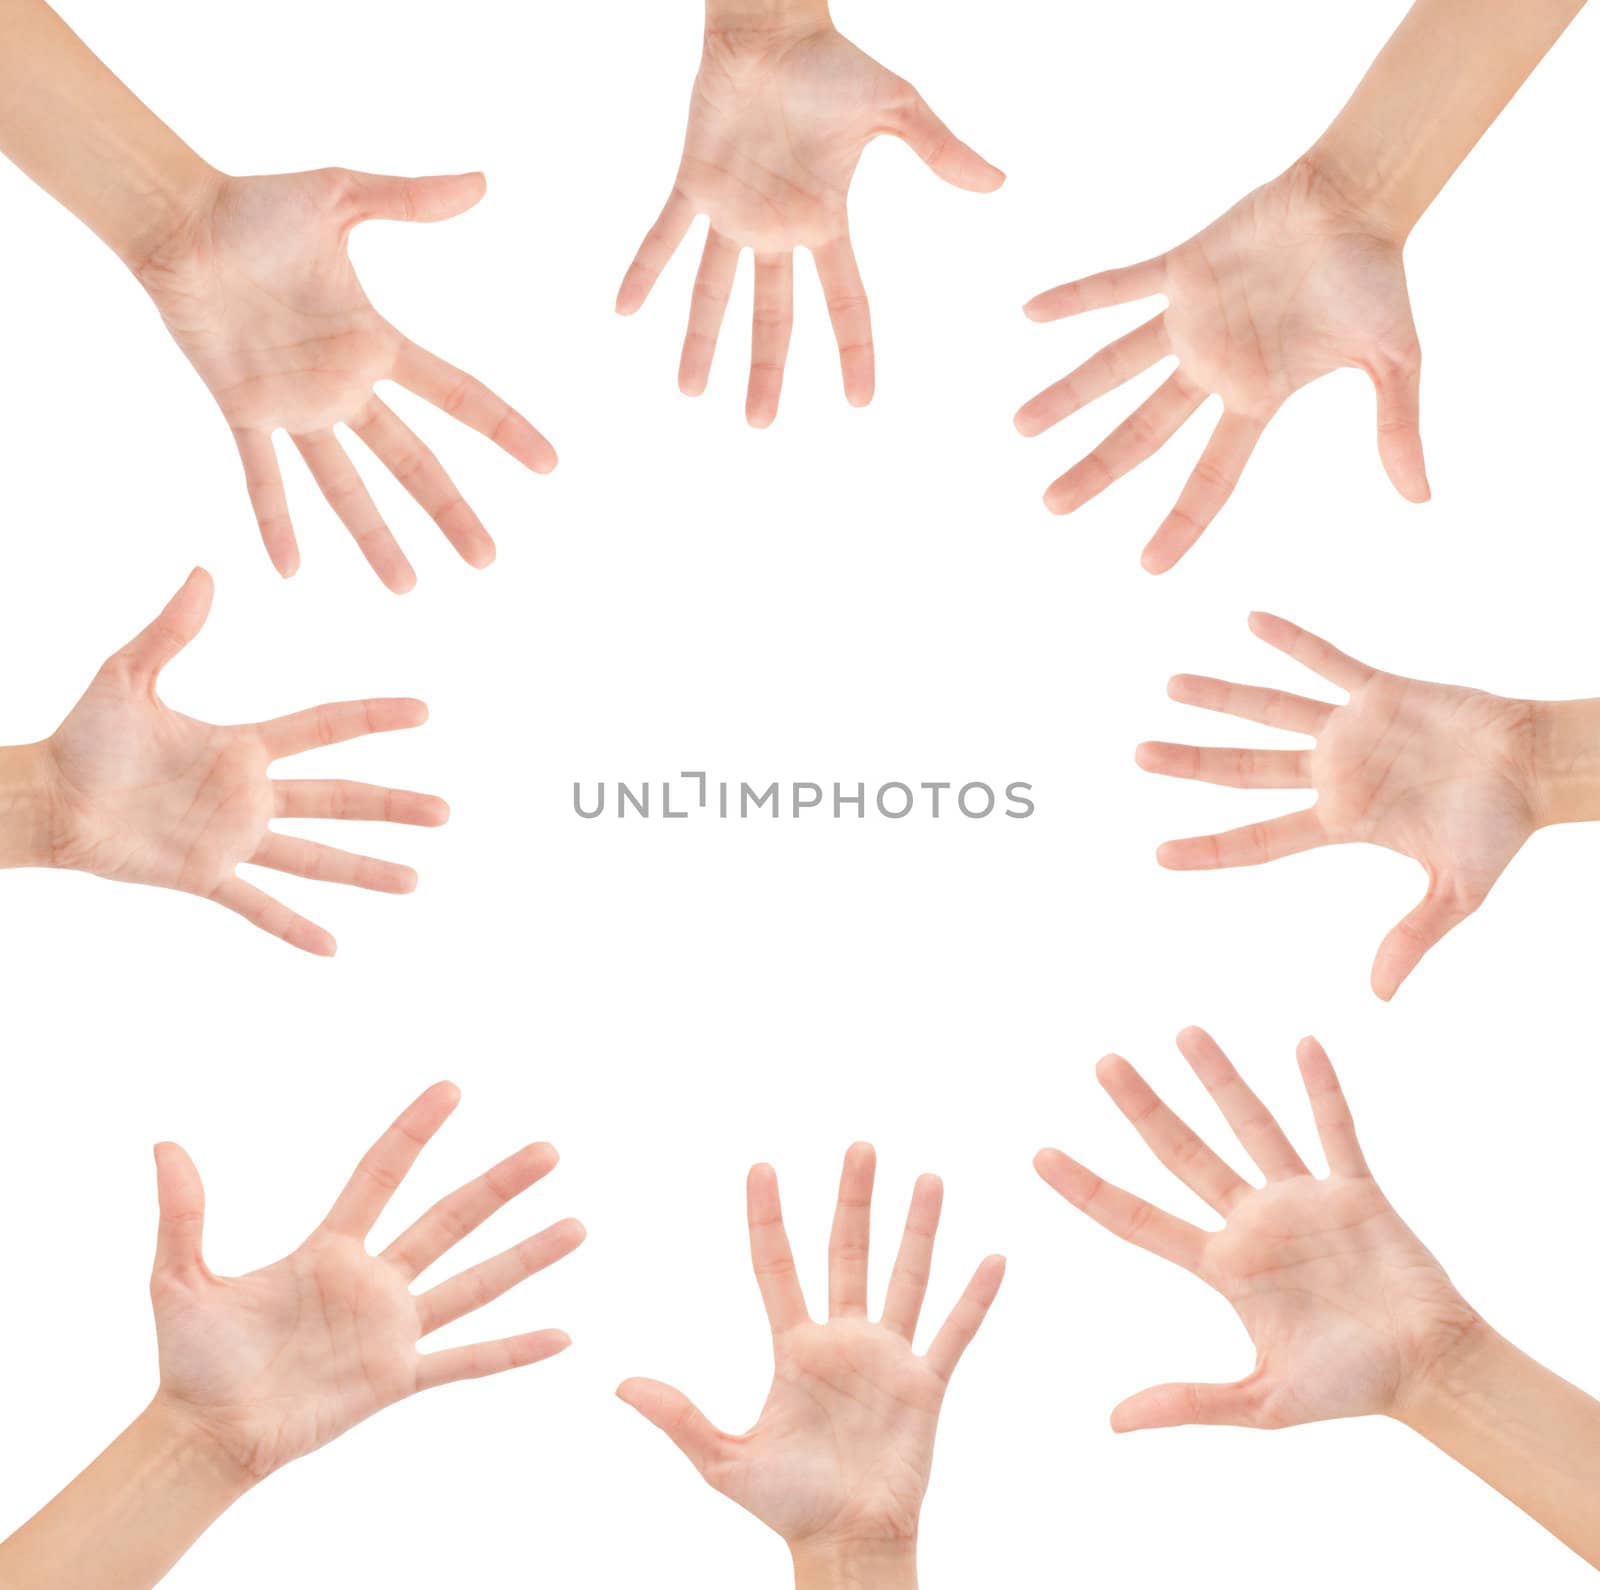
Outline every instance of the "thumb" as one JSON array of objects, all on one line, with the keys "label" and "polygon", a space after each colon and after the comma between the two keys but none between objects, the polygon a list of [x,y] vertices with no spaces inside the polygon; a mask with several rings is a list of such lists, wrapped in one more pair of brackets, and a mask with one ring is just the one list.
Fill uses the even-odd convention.
[{"label": "thumb", "polygon": [[1378,997],[1389,1001],[1427,952],[1447,933],[1475,910],[1479,902],[1467,899],[1457,888],[1434,878],[1421,902],[1386,937],[1380,946],[1372,968],[1371,985]]},{"label": "thumb", "polygon": [[349,187],[346,201],[351,224],[374,219],[410,222],[435,222],[455,217],[476,205],[485,195],[487,181],[482,173],[410,178],[347,172]]},{"label": "thumb", "polygon": [[631,1378],[619,1385],[616,1392],[618,1398],[641,1414],[671,1439],[704,1476],[726,1456],[730,1438],[716,1428],[684,1394],[661,1382],[644,1378]]},{"label": "thumb", "polygon": [[1260,1393],[1252,1380],[1227,1384],[1170,1383],[1150,1388],[1123,1401],[1112,1411],[1111,1426],[1117,1433],[1192,1425],[1257,1426]]},{"label": "thumb", "polygon": [[904,106],[897,113],[891,128],[940,178],[961,189],[978,192],[991,192],[1005,181],[1005,175],[952,133],[915,91],[911,90]]},{"label": "thumb", "polygon": [[121,666],[132,681],[153,688],[160,673],[199,633],[210,611],[214,590],[212,578],[203,568],[196,568],[154,621],[117,654],[111,661]]},{"label": "thumb", "polygon": [[157,1274],[179,1275],[203,1268],[202,1245],[204,1194],[199,1174],[186,1152],[174,1143],[164,1142],[156,1145],[154,1150],[160,1215],[154,1268]]},{"label": "thumb", "polygon": [[1421,503],[1432,497],[1426,474],[1420,430],[1420,350],[1412,346],[1402,357],[1390,361],[1372,373],[1377,395],[1377,430],[1380,459],[1393,485],[1407,501]]}]

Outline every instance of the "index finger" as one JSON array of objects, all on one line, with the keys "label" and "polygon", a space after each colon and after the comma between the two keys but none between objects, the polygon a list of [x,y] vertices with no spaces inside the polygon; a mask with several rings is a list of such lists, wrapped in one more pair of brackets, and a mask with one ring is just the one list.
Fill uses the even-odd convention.
[{"label": "index finger", "polygon": [[1057,1149],[1043,1149],[1034,1159],[1035,1170],[1056,1192],[1112,1234],[1192,1272],[1196,1270],[1203,1255],[1207,1235],[1202,1230],[1109,1183]]},{"label": "index finger", "polygon": [[1203,870],[1260,865],[1330,843],[1314,806],[1298,812],[1213,835],[1196,836],[1166,842],[1157,849],[1157,863],[1171,870]]},{"label": "index finger", "polygon": [[529,421],[478,380],[413,343],[403,343],[392,372],[392,378],[407,389],[486,437],[533,471],[543,474],[553,470],[558,460],[553,446]]},{"label": "index finger", "polygon": [[937,1176],[923,1175],[915,1185],[901,1243],[890,1279],[880,1323],[911,1342],[914,1338],[930,1275],[933,1249],[942,1205],[942,1184]]},{"label": "index finger", "polygon": [[1193,546],[1231,497],[1265,426],[1255,418],[1224,412],[1171,512],[1144,549],[1141,565],[1152,574],[1170,570]]},{"label": "index finger", "polygon": [[813,263],[824,295],[839,354],[842,381],[847,401],[853,406],[863,406],[871,400],[875,387],[875,358],[869,307],[865,289],[848,235],[844,234],[812,250]]},{"label": "index finger", "polygon": [[324,1229],[349,1238],[365,1238],[425,1146],[459,1103],[459,1090],[451,1083],[441,1081],[424,1092],[397,1119],[363,1157],[323,1223]]},{"label": "index finger", "polygon": [[775,1336],[807,1320],[808,1315],[783,1222],[776,1173],[769,1164],[753,1166],[747,1181],[747,1209],[752,1263],[772,1330]]},{"label": "index finger", "polygon": [[427,721],[427,705],[413,698],[371,698],[364,700],[325,704],[258,724],[255,731],[272,760],[366,735],[420,726]]}]

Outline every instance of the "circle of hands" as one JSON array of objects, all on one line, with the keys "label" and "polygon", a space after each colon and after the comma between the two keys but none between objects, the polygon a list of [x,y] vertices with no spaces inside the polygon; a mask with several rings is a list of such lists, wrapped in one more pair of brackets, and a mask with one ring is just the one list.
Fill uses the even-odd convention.
[{"label": "circle of hands", "polygon": [[1391,482],[1407,501],[1424,502],[1429,496],[1419,429],[1420,349],[1409,302],[1400,244],[1342,198],[1334,185],[1307,162],[1252,193],[1192,239],[1160,257],[1058,286],[1029,301],[1024,310],[1034,321],[1050,321],[1161,294],[1168,300],[1164,311],[1111,344],[1020,408],[1014,422],[1024,436],[1034,437],[1165,359],[1177,359],[1165,382],[1095,449],[1051,485],[1043,499],[1053,513],[1072,513],[1159,450],[1212,394],[1222,399],[1222,413],[1176,504],[1142,552],[1144,568],[1165,573],[1185,555],[1227,502],[1268,422],[1293,392],[1333,370],[1354,367],[1366,372],[1376,387],[1378,451]]},{"label": "circle of hands", "polygon": [[377,382],[392,380],[488,438],[531,470],[545,474],[557,463],[553,448],[530,423],[480,382],[408,340],[374,309],[356,276],[347,251],[352,228],[369,219],[426,222],[455,217],[476,204],[486,189],[481,174],[410,179],[325,169],[299,174],[220,179],[200,220],[153,253],[137,272],[171,333],[219,404],[237,442],[255,515],[273,566],[286,578],[298,570],[299,555],[272,441],[274,430],[286,429],[323,494],[385,586],[398,593],[412,589],[416,576],[335,434],[335,425],[348,425],[434,521],[465,562],[481,569],[494,559],[495,544],[434,455],[374,391]]},{"label": "circle of hands", "polygon": [[693,92],[682,159],[671,195],[624,277],[615,306],[620,314],[636,312],[699,214],[708,215],[709,227],[692,298],[678,384],[688,396],[703,393],[742,249],[755,252],[752,344],[746,415],[751,426],[770,426],[777,413],[792,326],[794,249],[804,247],[812,256],[837,340],[845,395],[853,406],[868,403],[874,391],[874,355],[868,303],[848,233],[847,191],[864,147],[879,134],[900,137],[943,181],[973,192],[993,191],[1004,176],[953,135],[909,84],[878,64],[831,27],[803,27],[709,34]]},{"label": "circle of hands", "polygon": [[1298,1062],[1329,1168],[1326,1178],[1314,1177],[1277,1122],[1207,1033],[1191,1027],[1177,1038],[1181,1051],[1265,1181],[1245,1180],[1176,1115],[1123,1057],[1108,1055],[1096,1069],[1100,1083],[1161,1163],[1224,1219],[1220,1231],[1203,1230],[1106,1182],[1061,1151],[1046,1148],[1034,1161],[1040,1174],[1060,1195],[1113,1234],[1185,1269],[1219,1292],[1236,1310],[1256,1349],[1257,1364],[1249,1376],[1227,1385],[1167,1383],[1136,1394],[1116,1406],[1111,1421],[1119,1432],[1197,1423],[1268,1428],[1370,1414],[1403,1415],[1423,1376],[1480,1322],[1437,1262],[1391,1207],[1365,1163],[1349,1109],[1327,1054],[1313,1038],[1300,1042]]},{"label": "circle of hands", "polygon": [[1157,851],[1161,865],[1186,870],[1258,864],[1326,844],[1376,843],[1416,859],[1429,874],[1426,896],[1382,941],[1371,972],[1372,988],[1388,1000],[1434,944],[1477,908],[1538,824],[1534,800],[1533,705],[1475,690],[1413,680],[1372,669],[1284,619],[1257,612],[1249,619],[1254,634],[1349,694],[1344,705],[1203,677],[1180,675],[1170,681],[1169,694],[1177,701],[1315,738],[1312,750],[1204,748],[1152,741],[1137,748],[1139,766],[1157,773],[1241,788],[1312,789],[1318,798],[1311,808],[1223,833],[1173,841]]},{"label": "circle of hands", "polygon": [[[1257,1347],[1255,1371],[1232,1385],[1159,1385],[1117,1406],[1117,1429],[1217,1422],[1267,1427],[1400,1409],[1416,1380],[1477,1318],[1372,1180],[1331,1063],[1309,1038],[1298,1057],[1331,1174],[1318,1179],[1209,1036],[1190,1028],[1178,1045],[1265,1179],[1249,1183],[1201,1141],[1120,1056],[1101,1061],[1099,1080],[1157,1157],[1225,1220],[1209,1233],[1110,1185],[1055,1149],[1037,1158],[1043,1179],[1110,1232],[1191,1271],[1229,1299]],[[492,560],[493,543],[436,458],[372,390],[392,378],[543,473],[556,461],[547,441],[489,389],[406,340],[371,307],[347,258],[348,233],[363,219],[436,220],[459,214],[482,196],[481,177],[398,179],[331,171],[224,181],[203,223],[145,264],[139,275],[233,428],[268,555],[285,576],[299,563],[270,435],[283,427],[384,584],[405,591],[416,578],[333,432],[348,423],[474,566]],[[392,1194],[459,1097],[446,1083],[417,1099],[367,1155],[323,1224],[286,1260],[235,1280],[213,1276],[200,1253],[203,1198],[195,1167],[175,1144],[157,1148],[161,1225],[152,1289],[162,1364],[161,1399],[195,1420],[255,1479],[419,1389],[541,1360],[568,1344],[555,1330],[422,1355],[415,1344],[574,1250],[585,1233],[569,1219],[420,1294],[411,1285],[468,1232],[554,1167],[554,1149],[533,1144],[440,1202],[378,1256],[365,1243]],[[1224,411],[1178,503],[1144,551],[1153,573],[1176,564],[1227,502],[1268,420],[1293,391],[1335,368],[1364,368],[1377,387],[1379,456],[1397,489],[1413,502],[1428,497],[1418,426],[1420,356],[1398,247],[1299,167],[1166,256],[1055,288],[1027,305],[1041,322],[1164,293],[1168,308],[1025,405],[1016,424],[1034,436],[1169,356],[1178,364],[1155,394],[1046,494],[1053,511],[1070,513],[1159,449],[1212,393]],[[985,1259],[925,1356],[913,1351],[942,1195],[936,1177],[919,1179],[880,1320],[867,1318],[867,1252],[874,1155],[859,1144],[846,1157],[830,1248],[828,1320],[808,1316],[769,1166],[750,1173],[751,1254],[774,1338],[775,1379],[758,1423],[742,1437],[721,1433],[679,1392],[652,1380],[625,1381],[618,1394],[670,1436],[713,1485],[797,1545],[914,1537],[945,1386],[999,1288],[1004,1261]],[[911,88],[827,27],[801,34],[708,38],[674,192],[622,283],[617,309],[637,310],[697,214],[710,217],[679,373],[684,392],[703,391],[741,249],[757,255],[748,420],[775,418],[791,329],[794,248],[810,249],[827,299],[849,401],[869,400],[875,376],[868,305],[848,237],[846,194],[863,147],[881,133],[901,137],[944,180],[988,192],[1002,176],[950,133]],[[1255,632],[1350,693],[1344,706],[1202,678],[1174,679],[1173,698],[1315,737],[1310,752],[1141,746],[1145,768],[1237,787],[1315,788],[1318,804],[1302,813],[1162,848],[1162,863],[1186,869],[1260,862],[1322,844],[1369,840],[1415,857],[1429,870],[1429,895],[1380,948],[1372,982],[1386,998],[1441,935],[1477,906],[1535,825],[1523,775],[1526,704],[1376,672],[1284,621],[1256,615]],[[153,626],[108,662],[51,741],[66,866],[206,895],[304,949],[331,951],[329,936],[234,876],[241,861],[397,893],[415,885],[411,870],[271,833],[272,817],[347,817],[430,824],[446,817],[435,797],[341,782],[269,780],[275,757],[424,721],[417,701],[346,702],[247,727],[220,728],[174,714],[154,694],[160,671],[199,631],[211,602],[210,578],[197,571]]]},{"label": "circle of hands", "polygon": [[319,955],[334,954],[333,936],[236,875],[241,863],[387,893],[409,893],[418,881],[412,869],[277,832],[269,825],[277,818],[349,819],[435,827],[447,821],[448,807],[435,796],[342,780],[274,779],[267,772],[274,760],[362,736],[421,725],[428,715],[423,702],[406,699],[376,699],[327,704],[254,725],[216,726],[173,712],[155,693],[162,669],[200,632],[214,593],[209,574],[196,569],[155,622],[104,664],[77,705],[41,748],[53,817],[52,863],[111,879],[181,890],[210,899],[297,948]]},{"label": "circle of hands", "polygon": [[756,1426],[741,1436],[721,1432],[679,1391],[650,1379],[629,1379],[617,1394],[670,1437],[712,1485],[773,1529],[797,1550],[892,1546],[913,1541],[930,1469],[938,1415],[950,1376],[980,1326],[1001,1284],[1005,1260],[993,1255],[983,1261],[925,1354],[917,1355],[913,1343],[928,1281],[943,1192],[938,1177],[918,1179],[880,1319],[868,1318],[868,1246],[875,1157],[870,1145],[856,1143],[846,1155],[829,1246],[829,1307],[826,1322],[809,1317],[783,1222],[775,1172],[764,1164],[750,1171],[747,1193],[752,1262],[773,1336],[775,1376]]},{"label": "circle of hands", "polygon": [[470,1232],[553,1169],[559,1156],[548,1143],[531,1144],[435,1204],[380,1254],[368,1252],[367,1237],[414,1162],[460,1100],[455,1086],[440,1082],[409,1106],[364,1157],[324,1221],[291,1255],[268,1267],[237,1278],[218,1278],[205,1264],[201,1247],[204,1200],[199,1176],[184,1150],[169,1142],[156,1147],[160,1226],[151,1288],[162,1373],[158,1401],[208,1437],[250,1483],[331,1440],[377,1411],[421,1390],[535,1363],[570,1345],[563,1331],[544,1330],[423,1354],[417,1340],[475,1311],[573,1251],[586,1236],[579,1221],[565,1219],[494,1257],[417,1293],[412,1284]]}]

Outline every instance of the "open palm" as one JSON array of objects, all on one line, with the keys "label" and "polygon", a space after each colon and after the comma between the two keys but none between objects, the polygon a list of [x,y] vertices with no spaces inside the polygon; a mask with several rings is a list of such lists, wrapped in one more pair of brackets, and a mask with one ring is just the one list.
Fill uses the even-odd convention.
[{"label": "open palm", "polygon": [[1372,985],[1381,998],[1390,998],[1428,950],[1478,906],[1537,825],[1532,794],[1532,705],[1483,692],[1407,679],[1369,668],[1287,621],[1258,612],[1250,620],[1254,633],[1350,694],[1344,706],[1203,677],[1176,676],[1168,691],[1178,701],[1316,737],[1311,751],[1202,748],[1153,741],[1138,747],[1138,763],[1149,771],[1236,787],[1316,790],[1314,807],[1228,832],[1167,843],[1157,852],[1161,864],[1178,870],[1257,864],[1325,844],[1371,842],[1413,857],[1428,871],[1426,898],[1384,939],[1373,966]]},{"label": "open palm", "polygon": [[116,880],[182,890],[215,901],[300,949],[332,955],[333,937],[236,875],[241,863],[391,893],[407,893],[417,884],[413,869],[278,833],[268,825],[278,817],[360,819],[432,826],[445,822],[449,810],[438,797],[344,781],[272,779],[267,768],[278,758],[368,734],[419,725],[428,715],[421,701],[385,699],[328,704],[258,724],[217,727],[174,712],[155,693],[161,671],[199,632],[211,607],[211,576],[197,569],[152,625],[100,669],[85,694],[45,745],[57,826],[53,864]]},{"label": "open palm", "polygon": [[950,133],[909,84],[883,68],[829,26],[708,35],[692,99],[682,159],[672,194],[625,277],[616,302],[619,313],[637,311],[698,213],[708,215],[710,225],[694,293],[679,374],[680,389],[694,396],[704,391],[741,249],[752,248],[756,261],[751,367],[746,412],[751,425],[766,426],[776,417],[792,324],[793,250],[804,246],[813,257],[836,333],[846,396],[852,404],[866,404],[874,390],[874,358],[867,300],[849,240],[846,202],[849,185],[865,145],[882,133],[900,137],[944,180],[971,191],[991,191],[1003,175]]},{"label": "open palm", "polygon": [[752,1169],[747,1187],[752,1259],[773,1333],[775,1367],[772,1387],[756,1426],[740,1437],[719,1432],[683,1394],[656,1381],[633,1379],[619,1387],[619,1395],[672,1438],[712,1485],[762,1520],[794,1547],[843,1547],[913,1541],[929,1475],[937,1420],[950,1374],[980,1325],[1003,1277],[1003,1259],[986,1258],[925,1355],[915,1354],[913,1341],[926,1287],[943,1191],[936,1177],[924,1176],[916,1187],[880,1321],[866,1317],[869,1226],[875,1159],[870,1146],[858,1143],[846,1156],[829,1250],[829,1312],[827,1322],[813,1321],[807,1311],[783,1225],[775,1175],[768,1165]]},{"label": "open palm", "polygon": [[1043,1150],[1035,1162],[1040,1174],[1062,1196],[1114,1234],[1190,1271],[1225,1297],[1238,1313],[1256,1349],[1257,1365],[1245,1379],[1222,1385],[1174,1383],[1154,1387],[1120,1403],[1111,1418],[1121,1431],[1186,1424],[1226,1424],[1270,1428],[1328,1419],[1395,1412],[1436,1359],[1477,1321],[1434,1258],[1401,1220],[1370,1175],[1333,1068],[1316,1040],[1303,1040],[1298,1058],[1331,1174],[1315,1178],[1271,1115],[1208,1035],[1192,1027],[1179,1036],[1178,1045],[1265,1179],[1264,1186],[1245,1180],[1168,1108],[1126,1060],[1110,1055],[1097,1068],[1101,1084],[1164,1166],[1224,1218],[1221,1231],[1205,1231],[1107,1183],[1057,1149]]},{"label": "open palm", "polygon": [[1054,288],[1025,306],[1030,318],[1044,322],[1163,293],[1168,308],[1032,399],[1015,416],[1019,431],[1033,437],[1169,356],[1177,365],[1157,391],[1091,453],[1051,485],[1044,501],[1056,513],[1071,513],[1160,449],[1212,393],[1223,399],[1221,417],[1178,502],[1145,549],[1142,562],[1152,572],[1166,572],[1189,550],[1230,497],[1267,423],[1295,390],[1336,369],[1354,367],[1366,371],[1377,387],[1379,455],[1395,487],[1412,502],[1428,497],[1419,430],[1420,348],[1412,319],[1400,247],[1346,205],[1308,168],[1298,167],[1250,195],[1195,237],[1161,257]]},{"label": "open palm", "polygon": [[410,1106],[364,1158],[327,1218],[297,1250],[277,1263],[234,1280],[216,1277],[200,1253],[204,1195],[188,1155],[171,1143],[156,1149],[162,1225],[152,1285],[161,1367],[161,1397],[199,1425],[255,1480],[324,1444],[382,1408],[429,1387],[533,1363],[569,1345],[563,1332],[545,1331],[425,1354],[417,1352],[418,1339],[477,1309],[572,1251],[584,1238],[582,1225],[566,1219],[500,1255],[417,1294],[410,1289],[418,1276],[509,1200],[550,1172],[557,1158],[549,1144],[532,1144],[437,1204],[380,1255],[368,1253],[365,1240],[399,1183],[460,1098],[452,1084],[437,1084]]},{"label": "open palm", "polygon": [[252,503],[269,556],[281,575],[294,574],[300,560],[271,438],[275,429],[287,430],[325,496],[383,582],[394,591],[410,590],[416,577],[334,433],[344,423],[363,441],[433,519],[465,561],[480,568],[494,559],[494,543],[433,454],[373,390],[378,381],[393,380],[494,441],[530,469],[547,473],[557,461],[549,444],[526,420],[477,381],[409,341],[373,308],[355,274],[347,250],[350,231],[364,220],[434,221],[455,216],[475,204],[485,191],[481,175],[403,179],[326,169],[299,174],[224,180],[204,221],[152,257],[139,272],[171,332],[218,402],[239,446]]}]

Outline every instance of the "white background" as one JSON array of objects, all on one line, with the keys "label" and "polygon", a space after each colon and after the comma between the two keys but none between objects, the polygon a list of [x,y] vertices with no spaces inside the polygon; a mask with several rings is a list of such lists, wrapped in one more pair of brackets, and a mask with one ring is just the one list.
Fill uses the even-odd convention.
[{"label": "white background", "polygon": [[[851,201],[879,342],[878,400],[852,412],[808,268],[780,421],[764,435],[743,426],[748,261],[706,397],[682,399],[673,381],[698,231],[633,322],[612,315],[614,287],[670,185],[699,38],[695,6],[283,1],[254,16],[194,0],[74,0],[64,12],[149,103],[224,170],[488,171],[482,207],[438,228],[367,227],[354,246],[371,297],[407,333],[500,388],[553,437],[563,465],[542,481],[398,393],[501,544],[491,572],[470,571],[390,479],[365,470],[421,576],[405,599],[380,588],[285,446],[304,572],[285,586],[261,554],[223,422],[135,285],[89,232],[2,167],[5,521],[0,583],[0,739],[47,735],[104,656],[144,624],[197,561],[218,577],[211,625],[163,685],[175,707],[226,722],[365,693],[424,696],[427,728],[321,753],[302,770],[439,791],[454,807],[446,830],[370,830],[369,848],[420,869],[409,900],[267,879],[341,940],[336,961],[305,958],[199,900],[37,871],[0,878],[6,1289],[0,1529],[42,1503],[142,1405],[155,1376],[144,1284],[155,1223],[149,1143],[177,1137],[207,1177],[213,1267],[252,1268],[301,1239],[369,1140],[427,1082],[452,1076],[466,1099],[391,1212],[397,1224],[525,1139],[555,1140],[562,1168],[461,1250],[465,1261],[571,1212],[592,1232],[581,1253],[471,1322],[472,1332],[564,1325],[577,1346],[552,1364],[418,1398],[270,1481],[226,1518],[170,1577],[175,1586],[317,1583],[782,1583],[783,1551],[609,1393],[629,1373],[673,1379],[733,1429],[753,1419],[767,1385],[767,1342],[744,1252],[742,1174],[771,1158],[814,1303],[840,1152],[857,1136],[879,1145],[880,1273],[917,1171],[948,1181],[930,1322],[987,1250],[1010,1255],[1007,1284],[948,1397],[922,1539],[925,1583],[1343,1587],[1351,1582],[1578,1585],[1588,1572],[1513,1509],[1401,1428],[1367,1420],[1276,1434],[1196,1430],[1114,1438],[1109,1407],[1152,1381],[1244,1373],[1251,1349],[1227,1308],[1190,1278],[1098,1232],[1034,1178],[1029,1157],[1045,1141],[1196,1215],[1093,1084],[1091,1062],[1118,1047],[1209,1130],[1215,1119],[1170,1043],[1182,1024],[1207,1023],[1305,1141],[1291,1045],[1314,1029],[1342,1066],[1373,1163],[1398,1206],[1496,1326],[1572,1379],[1596,1388],[1594,908],[1600,833],[1538,835],[1490,900],[1384,1008],[1366,990],[1372,951],[1423,887],[1411,863],[1378,850],[1325,851],[1237,874],[1171,876],[1153,864],[1156,842],[1288,807],[1294,800],[1155,780],[1132,764],[1139,738],[1238,738],[1163,696],[1174,670],[1310,686],[1244,629],[1251,606],[1284,612],[1380,666],[1518,695],[1597,694],[1593,222],[1595,18],[1582,16],[1426,218],[1409,247],[1434,503],[1407,507],[1380,473],[1365,379],[1343,374],[1302,393],[1274,423],[1231,507],[1177,572],[1152,580],[1136,559],[1198,453],[1208,418],[1072,520],[1046,516],[1038,494],[1162,378],[1158,371],[1039,441],[1014,435],[1011,410],[1150,308],[1035,328],[1019,305],[1044,286],[1173,245],[1293,159],[1333,114],[1404,10],[1396,0],[970,4],[840,0],[836,19],[1011,175],[995,197],[946,189],[890,141],[867,153]],[[690,767],[737,780],[1029,779],[1032,821],[588,822],[571,815],[573,779],[662,779]]]}]

